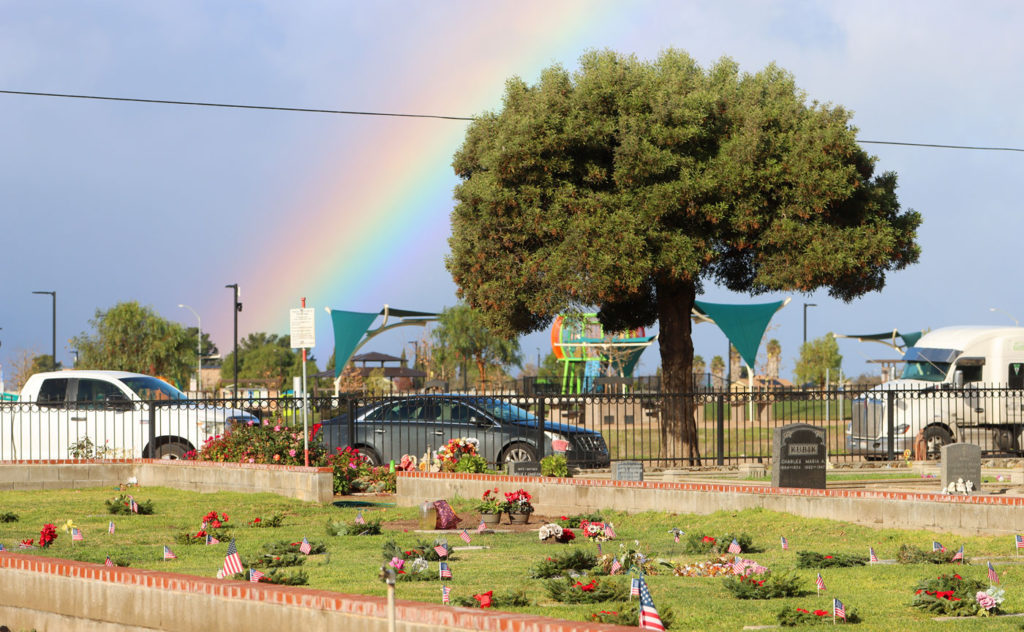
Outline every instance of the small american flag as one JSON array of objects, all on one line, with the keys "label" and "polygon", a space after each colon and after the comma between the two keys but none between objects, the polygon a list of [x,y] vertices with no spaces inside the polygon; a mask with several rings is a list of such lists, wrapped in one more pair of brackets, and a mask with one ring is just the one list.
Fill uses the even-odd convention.
[{"label": "small american flag", "polygon": [[940,543],[936,541],[933,541],[933,552],[937,551],[946,552],[946,548]]},{"label": "small american flag", "polygon": [[218,544],[219,540],[215,538],[212,535],[208,534],[206,536],[206,542],[205,540],[206,545],[211,545]]},{"label": "small american flag", "polygon": [[18,546],[19,549],[27,549],[32,548],[32,545],[25,542],[20,542]]},{"label": "small american flag", "polygon": [[617,557],[615,557],[612,564],[610,568],[609,574],[612,575],[616,574],[622,567],[621,563],[618,561]]},{"label": "small american flag", "polygon": [[165,545],[163,548],[163,560],[173,559],[177,559],[177,556],[173,553],[169,547]]},{"label": "small american flag", "polygon": [[597,550],[598,554],[602,554],[602,546],[600,542],[598,542],[597,545]]},{"label": "small american flag", "polygon": [[1024,548],[1024,537],[1023,537],[1019,534],[1018,533],[1015,537],[1015,545],[1017,549],[1019,549]]},{"label": "small american flag", "polygon": [[869,547],[869,562],[874,563],[878,562],[879,561],[873,549],[873,547]]},{"label": "small american flag", "polygon": [[442,588],[442,604],[450,604],[450,593],[451,587],[445,584]]},{"label": "small american flag", "polygon": [[825,583],[820,573],[818,573],[815,581],[817,590],[821,591],[825,591],[826,589]]},{"label": "small american flag", "polygon": [[477,528],[477,533],[481,533],[486,529],[486,525],[482,519]]},{"label": "small american flag", "polygon": [[130,508],[132,512],[137,514],[139,510],[139,508],[138,503],[134,500],[135,499],[130,497]]},{"label": "small american flag", "polygon": [[612,523],[608,523],[604,529],[606,537],[613,540],[616,536]]},{"label": "small american flag", "polygon": [[303,537],[302,541],[299,547],[300,552],[306,555],[309,555],[311,551],[311,546],[307,538]]},{"label": "small american flag", "polygon": [[114,534],[115,532],[115,525],[113,521],[110,521],[108,525],[108,534]]},{"label": "small american flag", "polygon": [[263,576],[264,578],[264,573],[254,569],[250,569],[250,582],[258,583]]},{"label": "small american flag", "polygon": [[781,546],[782,550],[788,550],[789,547],[787,538],[785,536],[781,536]]},{"label": "small american flag", "polygon": [[440,562],[439,570],[440,578],[445,579],[445,578],[450,579],[452,578],[452,573],[450,568],[447,562]]},{"label": "small american flag", "polygon": [[435,552],[441,557],[446,557],[448,554],[448,549],[442,545],[438,545],[434,547]]},{"label": "small american flag", "polygon": [[112,567],[115,565],[114,564],[109,556],[107,556],[104,565],[108,567]]},{"label": "small american flag", "polygon": [[471,543],[471,538],[464,528],[460,533],[460,538],[468,544]]},{"label": "small american flag", "polygon": [[84,536],[81,530],[73,527],[72,530],[72,541],[84,541]]},{"label": "small american flag", "polygon": [[834,598],[833,603],[833,613],[835,617],[841,618],[845,620],[846,618],[845,608],[842,602],[836,598]]},{"label": "small american flag", "polygon": [[727,550],[730,553],[735,554],[739,554],[742,550],[739,544],[736,539],[733,539]]},{"label": "small american flag", "polygon": [[960,560],[962,563],[964,556],[964,545],[961,545],[960,549],[956,553],[951,560],[952,561]]},{"label": "small american flag", "polygon": [[362,524],[360,525],[366,524],[365,520],[361,511],[359,511],[355,519],[355,524]]},{"label": "small american flag", "polygon": [[641,576],[638,580],[639,584],[640,603],[639,616],[639,627],[642,629],[664,632],[665,628],[655,607],[649,590],[644,580]]},{"label": "small american flag", "polygon": [[630,596],[640,596],[640,589],[639,578],[631,578]]},{"label": "small american flag", "polygon": [[234,539],[233,538],[228,547],[222,571],[226,577],[239,573],[242,573],[244,570],[239,557]]},{"label": "small american flag", "polygon": [[988,562],[988,578],[991,582],[995,583],[999,583],[998,575],[992,566],[991,562]]},{"label": "small american flag", "polygon": [[4,551],[5,549],[3,545],[1,543],[0,545],[0,551]]},{"label": "small american flag", "polygon": [[204,530],[207,528],[208,524],[205,520],[201,524],[200,530]]},{"label": "small american flag", "polygon": [[733,561],[732,566],[734,574],[739,575],[743,575],[744,566],[743,559],[738,556],[736,556]]}]

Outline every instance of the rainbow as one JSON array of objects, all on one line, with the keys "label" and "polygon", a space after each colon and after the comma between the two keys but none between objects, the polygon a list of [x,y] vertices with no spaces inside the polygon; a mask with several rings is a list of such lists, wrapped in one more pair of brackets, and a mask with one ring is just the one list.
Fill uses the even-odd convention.
[{"label": "rainbow", "polygon": [[[279,200],[280,208],[291,209],[273,235],[275,256],[250,261],[239,282],[245,308],[240,320],[240,337],[251,331],[288,332],[288,310],[299,306],[300,296],[317,309],[318,358],[325,360],[334,341],[323,307],[360,311],[377,311],[385,302],[406,309],[438,310],[455,302],[454,286],[444,268],[453,188],[457,181],[450,160],[464,137],[467,122],[426,119],[366,119],[340,149],[340,158],[327,157],[312,192],[297,199]],[[604,46],[603,42],[580,41],[583,33],[601,37],[593,25],[615,23],[615,14],[625,14],[629,7],[580,2],[529,5],[527,10],[504,9],[506,14],[486,19],[517,35],[530,49],[506,50],[500,55],[479,60],[486,32],[461,33],[448,40],[434,32],[429,40],[405,46],[413,51],[419,44],[455,64],[437,72],[457,73],[465,84],[475,86],[475,92],[455,94],[430,84],[437,76],[422,76],[402,84],[410,94],[427,95],[426,100],[408,104],[407,112],[470,115],[499,107],[505,79],[514,74],[534,82],[542,69],[557,60],[571,69],[584,49]],[[230,331],[230,322],[214,322],[215,331]],[[302,237],[302,250],[296,246],[293,237]],[[407,77],[392,77],[388,82],[401,81]],[[444,52],[435,49],[443,41]]]}]

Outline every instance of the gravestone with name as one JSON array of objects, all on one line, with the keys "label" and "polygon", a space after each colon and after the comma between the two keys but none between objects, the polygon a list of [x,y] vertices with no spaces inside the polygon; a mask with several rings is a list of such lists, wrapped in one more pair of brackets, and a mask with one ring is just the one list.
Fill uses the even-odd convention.
[{"label": "gravestone with name", "polygon": [[944,492],[964,494],[977,493],[981,486],[981,449],[979,445],[964,443],[953,443],[941,447],[941,478]]},{"label": "gravestone with name", "polygon": [[510,462],[506,463],[506,471],[508,475],[521,475],[532,476],[541,474],[541,470],[540,463],[535,461],[521,461],[519,462]]},{"label": "gravestone with name", "polygon": [[825,429],[807,424],[791,424],[775,429],[772,450],[772,487],[782,487],[825,489],[826,485],[827,451]]},{"label": "gravestone with name", "polygon": [[612,464],[612,472],[614,480],[623,481],[643,481],[644,472],[643,467],[643,463],[639,461],[617,461]]}]

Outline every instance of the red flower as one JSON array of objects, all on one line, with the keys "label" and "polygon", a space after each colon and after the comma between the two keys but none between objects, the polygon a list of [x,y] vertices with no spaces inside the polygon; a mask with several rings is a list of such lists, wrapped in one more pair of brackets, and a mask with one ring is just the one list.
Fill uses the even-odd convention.
[{"label": "red flower", "polygon": [[804,613],[811,613],[807,610],[802,608],[796,608],[796,611]]},{"label": "red flower", "polygon": [[489,608],[491,605],[493,591],[487,591],[486,593],[478,594],[473,596],[479,603],[481,608]]},{"label": "red flower", "polygon": [[253,522],[257,523],[261,522],[261,519],[258,517],[254,519]]},{"label": "red flower", "polygon": [[816,610],[815,609],[814,614],[818,616],[825,616],[829,614],[827,611],[823,610]]},{"label": "red flower", "polygon": [[563,521],[566,521],[568,519],[566,515],[565,517],[564,515],[559,518]]},{"label": "red flower", "polygon": [[28,547],[32,547],[33,545],[34,540],[32,538],[28,538],[21,541],[21,544],[26,546]]},{"label": "red flower", "polygon": [[830,555],[826,555],[825,557],[824,555],[824,559],[831,559],[834,557]]},{"label": "red flower", "polygon": [[588,584],[584,585],[580,582],[576,582],[573,587],[577,587],[582,591],[587,592],[591,591],[595,588],[597,584],[597,580],[595,579]]},{"label": "red flower", "polygon": [[955,574],[952,576],[956,579],[963,579],[959,574]]}]

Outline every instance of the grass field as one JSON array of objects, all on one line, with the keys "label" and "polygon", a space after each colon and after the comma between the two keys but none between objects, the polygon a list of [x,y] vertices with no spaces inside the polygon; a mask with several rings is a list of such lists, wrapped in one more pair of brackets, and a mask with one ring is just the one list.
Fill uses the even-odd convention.
[{"label": "grass field", "polygon": [[[84,531],[85,541],[72,543],[70,535],[58,530],[59,538],[49,550],[31,549],[34,554],[102,563],[107,555],[128,558],[133,568],[154,569],[212,577],[223,562],[226,545],[174,545],[175,533],[198,530],[202,515],[213,510],[229,514],[230,531],[243,558],[257,553],[263,543],[278,540],[299,541],[303,537],[327,542],[328,554],[309,557],[304,567],[311,587],[355,594],[385,595],[385,588],[377,578],[383,541],[393,539],[403,548],[431,535],[389,530],[387,522],[416,519],[416,509],[380,505],[361,509],[367,520],[384,519],[384,536],[328,536],[324,527],[329,520],[353,520],[358,509],[348,506],[319,506],[266,494],[248,495],[229,493],[202,494],[159,488],[134,490],[136,499],[154,501],[155,515],[109,516],[103,502],[118,493],[110,488],[79,490],[0,492],[0,513],[18,513],[18,522],[0,523],[0,543],[12,551],[23,538],[37,538],[45,521],[59,526],[70,518]],[[657,608],[675,611],[675,630],[739,630],[743,625],[775,624],[775,613],[782,608],[827,609],[835,595],[864,619],[858,630],[1019,630],[1019,619],[973,619],[940,624],[910,607],[912,588],[919,580],[945,572],[958,572],[967,577],[985,579],[985,562],[978,559],[964,567],[889,564],[821,571],[829,590],[817,597],[814,590],[815,570],[796,570],[807,590],[803,597],[765,601],[738,601],[723,587],[721,578],[691,578],[662,574],[647,577]],[[701,562],[702,555],[685,555],[668,532],[673,527],[717,537],[727,532],[751,534],[756,550],[743,555],[779,572],[793,569],[799,550],[864,554],[871,545],[882,560],[894,558],[899,544],[907,543],[928,549],[935,538],[952,548],[964,543],[968,559],[994,557],[1006,594],[1005,611],[1024,612],[1024,565],[1014,557],[1013,537],[960,537],[923,531],[878,530],[840,522],[806,519],[759,510],[701,516],[654,513],[631,515],[604,511],[605,519],[614,522],[619,540],[603,544],[606,553],[637,541],[649,548],[650,555],[680,562]],[[539,542],[535,533],[475,535],[472,542],[488,549],[457,552],[453,562],[452,598],[525,586],[534,605],[514,610],[573,620],[587,620],[590,613],[613,609],[610,604],[568,606],[548,600],[541,581],[528,578],[529,567],[570,547],[596,548],[581,538],[569,545]],[[399,582],[398,598],[439,603],[440,581]],[[282,528],[256,529],[245,526],[255,517],[267,518],[276,512],[286,516]],[[477,521],[470,501],[452,499],[453,506],[471,528]],[[171,546],[179,559],[162,562],[162,546]],[[789,538],[790,551],[780,550],[780,535]],[[107,535],[108,520],[115,520],[116,534]],[[457,535],[448,535],[450,544],[463,545]]]}]

